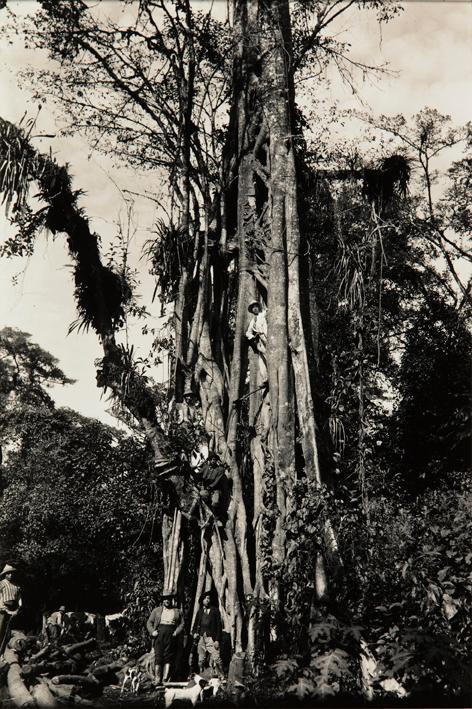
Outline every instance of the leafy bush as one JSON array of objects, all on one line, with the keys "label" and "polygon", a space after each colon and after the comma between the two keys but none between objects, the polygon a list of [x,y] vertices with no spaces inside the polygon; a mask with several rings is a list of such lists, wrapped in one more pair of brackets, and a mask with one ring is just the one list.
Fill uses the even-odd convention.
[{"label": "leafy bush", "polygon": [[468,687],[467,668],[470,664],[472,617],[472,555],[470,551],[472,524],[472,504],[469,493],[470,477],[463,474],[454,484],[446,484],[407,504],[380,495],[371,502],[369,527],[361,525],[355,515],[345,515],[341,528],[346,571],[344,601],[352,622],[362,626],[364,635],[379,662],[379,678],[395,677],[407,690],[422,691],[439,689],[447,695],[462,693]]}]

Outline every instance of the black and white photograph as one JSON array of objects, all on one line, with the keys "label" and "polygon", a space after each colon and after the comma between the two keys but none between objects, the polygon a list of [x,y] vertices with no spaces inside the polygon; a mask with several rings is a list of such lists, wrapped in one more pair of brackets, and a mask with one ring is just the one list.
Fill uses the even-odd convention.
[{"label": "black and white photograph", "polygon": [[0,707],[192,708],[472,707],[472,3],[468,0],[0,0]]}]

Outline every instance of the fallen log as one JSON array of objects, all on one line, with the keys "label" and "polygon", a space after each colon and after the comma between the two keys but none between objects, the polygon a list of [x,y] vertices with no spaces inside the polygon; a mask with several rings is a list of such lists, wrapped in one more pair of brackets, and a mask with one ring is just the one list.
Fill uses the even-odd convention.
[{"label": "fallen log", "polygon": [[71,656],[77,653],[80,653],[82,649],[90,648],[96,644],[96,638],[90,638],[90,639],[69,645],[65,645],[62,649],[67,655]]},{"label": "fallen log", "polygon": [[94,688],[99,687],[100,683],[93,675],[59,675],[52,678],[52,683],[55,684],[77,685],[81,687],[88,688]]},{"label": "fallen log", "polygon": [[33,663],[45,657],[51,653],[51,648],[50,646],[46,646],[40,650],[36,653],[31,656],[30,659],[30,663]]},{"label": "fallen log", "polygon": [[27,641],[21,638],[16,638],[18,639],[11,639],[8,644],[8,648],[9,648],[17,652],[22,653],[25,649],[27,645]]},{"label": "fallen log", "polygon": [[109,673],[115,673],[119,671],[125,667],[126,662],[122,661],[117,661],[102,665],[88,671],[97,678],[107,675]]},{"label": "fallen log", "polygon": [[33,664],[27,663],[21,668],[21,673],[24,678],[32,678],[46,674],[56,675],[63,674],[75,674],[77,671],[77,666],[73,661],[59,662],[51,662],[46,661]]},{"label": "fallen log", "polygon": [[33,697],[26,687],[21,676],[17,652],[11,649],[7,649],[4,653],[4,659],[9,665],[7,676],[7,685],[10,696],[16,707],[23,707],[34,706],[35,704]]},{"label": "fallen log", "polygon": [[75,693],[75,687],[72,685],[67,685],[55,684],[50,680],[46,678],[46,683],[52,694],[59,699],[69,701],[71,700]]},{"label": "fallen log", "polygon": [[28,644],[28,640],[27,636],[23,633],[19,631],[13,631],[12,636],[8,642],[7,647],[14,650],[18,652],[22,652],[26,648]]},{"label": "fallen log", "polygon": [[53,707],[57,705],[56,699],[50,690],[46,683],[41,683],[33,686],[31,693],[37,706],[42,707]]}]

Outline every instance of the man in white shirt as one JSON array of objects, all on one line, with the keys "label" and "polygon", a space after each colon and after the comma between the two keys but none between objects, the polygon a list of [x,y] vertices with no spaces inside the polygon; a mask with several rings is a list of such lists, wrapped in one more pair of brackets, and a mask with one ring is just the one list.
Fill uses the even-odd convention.
[{"label": "man in white shirt", "polygon": [[69,624],[69,620],[66,614],[66,608],[62,605],[59,610],[52,613],[47,620],[46,631],[50,641],[55,642],[65,631]]},{"label": "man in white shirt", "polygon": [[253,316],[250,321],[246,334],[247,339],[254,342],[258,351],[263,354],[265,353],[267,344],[267,322],[266,309],[263,309],[257,301],[252,301],[248,307],[248,310]]},{"label": "man in white shirt", "polygon": [[21,590],[14,579],[17,570],[11,564],[6,564],[0,576],[0,653],[3,652],[4,646],[6,642],[9,631],[11,619],[18,613],[22,605],[21,596]]},{"label": "man in white shirt", "polygon": [[176,657],[177,639],[184,629],[184,620],[182,611],[178,608],[174,607],[174,603],[176,594],[170,589],[165,589],[161,595],[162,603],[153,609],[149,617],[146,625],[149,634],[153,640],[153,645],[155,656],[155,682],[158,685],[169,680],[172,667]]},{"label": "man in white shirt", "polygon": [[248,307],[249,312],[253,314],[246,332],[246,337],[259,356],[258,358],[259,362],[260,382],[261,384],[267,381],[267,363],[266,358],[267,336],[267,311],[256,301],[252,301]]}]

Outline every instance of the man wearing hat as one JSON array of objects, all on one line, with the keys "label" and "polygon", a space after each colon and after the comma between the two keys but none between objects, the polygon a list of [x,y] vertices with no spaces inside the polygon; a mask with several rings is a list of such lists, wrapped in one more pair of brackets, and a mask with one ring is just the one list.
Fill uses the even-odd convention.
[{"label": "man wearing hat", "polygon": [[182,411],[183,421],[186,421],[194,425],[203,425],[202,413],[199,399],[190,387],[187,387],[183,395],[183,400]]},{"label": "man wearing hat", "polygon": [[257,301],[253,301],[248,305],[248,310],[252,315],[248,328],[246,332],[246,337],[259,356],[259,369],[262,382],[267,382],[267,376],[266,348],[267,344],[267,321],[266,312]]},{"label": "man wearing hat", "polygon": [[47,619],[46,632],[48,637],[51,642],[56,642],[61,635],[65,632],[69,624],[69,620],[66,614],[66,607],[62,604],[57,611],[53,612]]},{"label": "man wearing hat", "polygon": [[246,334],[247,339],[255,341],[258,350],[265,353],[267,342],[267,325],[266,310],[262,308],[258,301],[253,301],[248,305],[248,310],[252,315]]},{"label": "man wearing hat", "polygon": [[153,640],[153,645],[155,656],[155,682],[158,685],[169,680],[171,670],[171,666],[175,659],[177,644],[177,639],[184,629],[184,621],[182,611],[174,606],[176,594],[166,588],[161,595],[162,604],[153,609],[146,624],[149,634]]},{"label": "man wearing hat", "polygon": [[19,611],[22,603],[21,598],[21,589],[15,582],[16,567],[6,563],[0,575],[0,651],[3,651],[6,638],[12,617],[16,615]]},{"label": "man wearing hat", "polygon": [[221,677],[223,675],[220,651],[220,643],[222,630],[221,617],[218,608],[211,605],[211,592],[209,591],[203,594],[201,598],[201,606],[196,616],[192,631],[194,640],[199,642],[197,647],[199,668],[200,673],[206,669],[207,665],[207,656],[209,656],[210,663]]},{"label": "man wearing hat", "polygon": [[177,402],[173,397],[168,406],[168,411],[171,417],[177,425],[190,424],[193,426],[203,426],[203,421],[200,402],[197,396],[192,389],[190,385],[187,385],[183,394],[183,402]]}]

